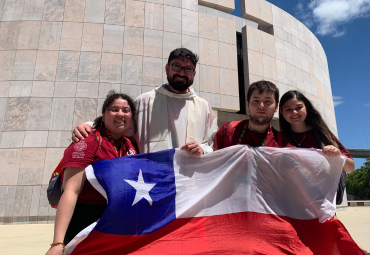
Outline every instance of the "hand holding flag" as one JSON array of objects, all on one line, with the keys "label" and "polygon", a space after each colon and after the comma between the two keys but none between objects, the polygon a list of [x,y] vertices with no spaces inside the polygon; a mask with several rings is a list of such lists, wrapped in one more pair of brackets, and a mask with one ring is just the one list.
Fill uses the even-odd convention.
[{"label": "hand holding flag", "polygon": [[336,188],[344,162],[344,157],[326,157],[320,152],[315,150],[284,148],[254,148],[240,145],[227,148],[198,157],[191,156],[184,150],[170,150],[101,161],[86,169],[87,178],[91,183],[108,201],[107,208],[100,220],[81,232],[67,246],[67,254],[228,254],[363,254],[339,220],[331,220],[335,212],[335,196]]}]

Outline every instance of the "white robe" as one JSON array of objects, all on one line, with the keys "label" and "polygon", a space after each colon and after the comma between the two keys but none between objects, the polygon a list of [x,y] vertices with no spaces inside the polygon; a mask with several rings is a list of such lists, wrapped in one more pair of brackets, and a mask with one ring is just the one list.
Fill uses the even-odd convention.
[{"label": "white robe", "polygon": [[214,137],[217,131],[217,118],[207,101],[201,98],[191,88],[189,93],[183,94],[177,94],[170,92],[163,85],[151,91],[140,95],[135,101],[137,108],[138,131],[137,138],[140,153],[145,153],[180,147],[188,142],[197,141],[205,153],[213,152],[213,143]]}]

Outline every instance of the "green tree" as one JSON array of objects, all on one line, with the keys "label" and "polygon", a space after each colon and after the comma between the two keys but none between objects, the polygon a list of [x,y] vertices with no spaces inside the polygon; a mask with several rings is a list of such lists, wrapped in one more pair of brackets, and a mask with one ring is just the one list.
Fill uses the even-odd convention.
[{"label": "green tree", "polygon": [[353,172],[346,175],[346,180],[345,180],[347,192],[348,193],[354,196],[360,197],[361,199],[366,198],[370,198],[370,157],[369,157],[361,168],[357,169]]}]

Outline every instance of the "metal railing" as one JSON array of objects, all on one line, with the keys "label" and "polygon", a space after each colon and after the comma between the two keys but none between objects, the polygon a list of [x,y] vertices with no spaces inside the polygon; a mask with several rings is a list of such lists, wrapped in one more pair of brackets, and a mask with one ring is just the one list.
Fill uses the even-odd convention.
[{"label": "metal railing", "polygon": [[360,149],[350,148],[346,148],[350,154],[353,158],[366,158],[370,157],[370,149]]}]

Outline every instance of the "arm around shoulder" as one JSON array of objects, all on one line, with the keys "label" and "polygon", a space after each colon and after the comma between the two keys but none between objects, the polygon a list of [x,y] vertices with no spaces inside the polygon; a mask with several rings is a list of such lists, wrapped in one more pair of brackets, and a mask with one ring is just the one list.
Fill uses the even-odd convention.
[{"label": "arm around shoulder", "polygon": [[88,137],[88,136],[91,131],[93,124],[93,122],[88,122],[80,124],[78,126],[74,128],[72,135],[72,140],[75,142],[79,142],[80,140],[84,140],[84,138]]}]

